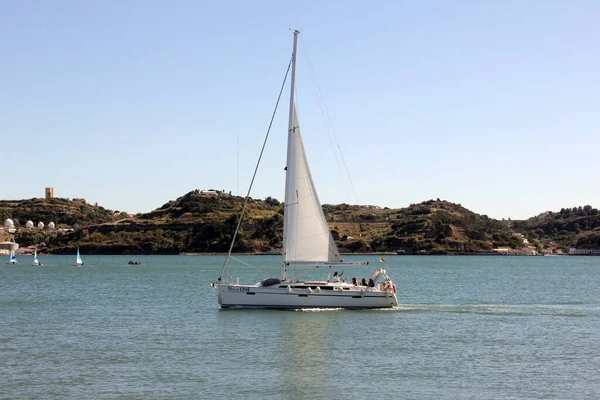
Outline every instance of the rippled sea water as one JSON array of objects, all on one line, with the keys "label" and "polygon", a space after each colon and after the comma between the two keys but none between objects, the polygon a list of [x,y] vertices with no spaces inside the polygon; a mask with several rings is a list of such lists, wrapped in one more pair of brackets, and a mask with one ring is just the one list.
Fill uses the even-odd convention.
[{"label": "rippled sea water", "polygon": [[[370,260],[375,267],[384,267],[399,286],[399,307],[391,310],[332,311],[220,310],[210,283],[219,275],[223,256],[84,256],[84,268],[71,267],[75,256],[41,256],[42,267],[31,267],[29,257],[20,257],[20,266],[0,264],[0,398],[21,399],[28,398],[193,399],[230,398],[259,399],[346,399],[376,397],[408,399],[600,399],[600,257],[479,257],[389,256],[384,264],[374,256],[352,258]],[[266,276],[279,276],[279,256],[246,256],[239,259],[260,269],[233,262],[232,275],[252,284]],[[344,276],[368,276],[372,269],[347,269]],[[140,266],[126,264],[131,259],[143,261]]]}]

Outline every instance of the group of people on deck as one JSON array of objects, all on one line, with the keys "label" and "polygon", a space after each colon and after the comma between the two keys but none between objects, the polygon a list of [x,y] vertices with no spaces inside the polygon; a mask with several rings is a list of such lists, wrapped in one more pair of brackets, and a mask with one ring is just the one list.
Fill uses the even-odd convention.
[{"label": "group of people on deck", "polygon": [[363,277],[361,281],[358,281],[354,276],[351,280],[351,283],[356,286],[362,286],[371,287],[375,287],[375,283],[373,279],[371,277],[368,282]]},{"label": "group of people on deck", "polygon": [[[359,282],[354,276],[351,280],[351,283],[355,286],[364,286],[369,288],[373,288],[376,286],[374,281],[371,277],[368,281],[364,278]],[[386,277],[385,282],[379,282],[379,290],[391,291],[396,294],[396,286],[392,282],[389,277]]]},{"label": "group of people on deck", "polygon": [[[355,286],[363,286],[369,288],[374,288],[376,285],[375,281],[370,277],[368,281],[364,278],[359,281],[356,277],[352,277],[351,284]],[[396,292],[395,284],[392,283],[389,277],[385,277],[385,282],[379,282],[379,290],[391,291]],[[333,276],[333,282],[346,282],[341,277],[343,273],[338,274],[337,270]]]}]

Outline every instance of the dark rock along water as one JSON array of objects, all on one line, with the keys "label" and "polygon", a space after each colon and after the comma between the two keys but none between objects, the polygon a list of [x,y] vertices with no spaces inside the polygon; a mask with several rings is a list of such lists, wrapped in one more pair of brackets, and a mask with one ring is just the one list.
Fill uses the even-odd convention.
[{"label": "dark rock along water", "polygon": [[[455,398],[466,399],[577,399],[600,398],[600,257],[390,257],[381,265],[375,256],[346,258],[371,260],[371,269],[346,269],[346,278],[367,276],[374,267],[384,267],[399,285],[399,308],[391,310],[348,311],[220,310],[210,283],[219,275],[223,256],[86,256],[84,268],[71,267],[75,256],[40,256],[43,267],[32,267],[30,257],[20,257],[20,266],[0,265],[0,398],[142,398],[347,399],[373,396],[413,399]],[[279,274],[279,256],[245,256],[244,262],[267,267],[259,270],[233,263],[234,276],[244,283]],[[127,265],[129,259],[141,260],[142,266]]]}]

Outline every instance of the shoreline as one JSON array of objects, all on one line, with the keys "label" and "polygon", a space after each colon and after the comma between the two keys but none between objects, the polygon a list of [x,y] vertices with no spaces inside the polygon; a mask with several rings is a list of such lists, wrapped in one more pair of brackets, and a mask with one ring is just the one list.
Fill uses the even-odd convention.
[{"label": "shoreline", "polygon": [[[452,253],[448,254],[430,253],[410,253],[398,254],[394,252],[377,252],[375,253],[341,253],[342,256],[356,256],[371,257],[392,256],[396,257],[415,256],[449,256],[447,257],[458,256],[505,257],[542,257],[546,255],[542,254],[489,254],[467,253]],[[196,252],[185,252],[181,253],[87,253],[86,256],[129,256],[133,257],[140,256],[221,256],[226,257],[228,253]],[[280,258],[281,254],[267,253],[232,253],[233,256],[276,256]],[[600,256],[600,254],[592,253],[594,254],[574,254],[554,255],[558,257],[573,256]],[[38,253],[38,256],[59,255],[71,255],[71,253]],[[19,256],[32,256],[32,254],[22,254]]]}]

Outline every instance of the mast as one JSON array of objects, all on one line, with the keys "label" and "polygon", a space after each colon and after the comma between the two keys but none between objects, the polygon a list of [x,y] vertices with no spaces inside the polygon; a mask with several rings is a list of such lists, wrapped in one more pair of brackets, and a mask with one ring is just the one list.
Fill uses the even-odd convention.
[{"label": "mast", "polygon": [[[284,201],[284,214],[285,212],[285,208],[289,203],[291,199],[287,199],[290,171],[287,167],[290,165],[291,157],[291,148],[293,141],[294,133],[293,118],[295,105],[294,104],[295,82],[296,63],[297,55],[297,46],[298,36],[300,32],[299,30],[294,30],[294,39],[293,43],[292,64],[291,78],[290,93],[289,115],[288,132],[287,157],[286,161],[286,178],[285,189],[286,197]],[[285,248],[286,224],[286,219],[284,218],[283,238],[282,259],[282,267],[281,280],[283,281],[287,279],[285,257],[287,249]]]}]

